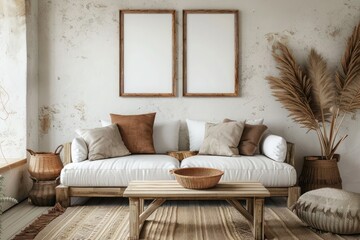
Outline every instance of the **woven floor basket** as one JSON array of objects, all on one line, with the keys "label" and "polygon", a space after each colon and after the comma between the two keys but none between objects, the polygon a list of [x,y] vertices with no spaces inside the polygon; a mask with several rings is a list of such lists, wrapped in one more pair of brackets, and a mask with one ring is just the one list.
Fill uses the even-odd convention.
[{"label": "woven floor basket", "polygon": [[325,187],[328,187],[342,189],[342,181],[336,159],[330,160],[310,160],[306,157],[304,161],[303,169],[299,179],[299,185],[301,186],[302,194],[308,191]]},{"label": "woven floor basket", "polygon": [[55,180],[60,174],[61,171],[63,167],[63,165],[59,155],[64,146],[60,145],[55,149],[54,153],[50,152],[35,152],[29,149],[26,150],[30,153],[29,165],[28,170],[31,176],[35,178],[39,181]]},{"label": "woven floor basket", "polygon": [[216,186],[220,180],[224,172],[220,170],[212,168],[182,168],[180,169],[176,169],[171,171],[173,175],[174,174],[176,179],[179,184],[186,188],[193,189],[206,189],[211,188]]},{"label": "woven floor basket", "polygon": [[58,184],[59,186],[59,177],[54,180],[48,181],[39,181],[35,178],[31,177],[33,181],[33,186],[30,192],[29,193],[29,197],[31,201],[32,204],[38,206],[52,206],[55,204],[56,200],[56,196],[55,189]]}]

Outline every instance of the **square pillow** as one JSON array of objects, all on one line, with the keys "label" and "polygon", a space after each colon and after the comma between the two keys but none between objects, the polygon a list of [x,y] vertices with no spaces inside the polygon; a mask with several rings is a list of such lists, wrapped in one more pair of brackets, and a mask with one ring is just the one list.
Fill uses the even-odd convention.
[{"label": "square pillow", "polygon": [[176,121],[158,122],[155,122],[154,127],[153,138],[154,142],[154,146],[156,153],[166,153],[170,151],[178,151],[180,122],[179,120]]},{"label": "square pillow", "polygon": [[267,129],[267,125],[255,125],[245,124],[244,130],[239,145],[239,153],[243,155],[246,155],[251,156],[255,154],[262,136]]},{"label": "square pillow", "polygon": [[74,138],[71,144],[71,156],[72,162],[77,163],[86,160],[88,157],[88,149],[86,143],[83,138],[79,137],[78,138]]},{"label": "square pillow", "polygon": [[148,113],[150,114],[134,115],[124,115],[110,114],[111,120],[112,123],[116,123],[118,125],[121,135],[126,147],[128,148],[131,153],[145,154],[146,153],[155,153],[155,150],[153,140],[153,127],[156,113]]},{"label": "square pillow", "polygon": [[[164,154],[170,151],[178,151],[179,139],[179,137],[180,121],[178,120],[174,121],[156,122],[154,123],[153,136],[154,146],[156,153],[160,153]],[[100,120],[102,127],[106,126],[111,125],[111,122],[103,120]]]},{"label": "square pillow", "polygon": [[[244,130],[241,137],[239,144],[239,152],[242,156],[243,155],[251,156],[255,154],[260,142],[262,136],[267,129],[267,126],[262,124],[256,125],[249,124],[245,124]],[[229,119],[224,119],[224,122],[229,122],[234,121]]]},{"label": "square pillow", "polygon": [[226,123],[220,123],[216,124],[210,123],[206,123],[205,128],[205,137],[198,154],[216,155],[227,156],[239,155],[238,145],[244,128],[244,122],[228,122]]},{"label": "square pillow", "polygon": [[286,158],[287,150],[287,143],[285,139],[283,137],[271,134],[265,136],[261,143],[261,148],[264,155],[273,160],[279,162],[284,162]]},{"label": "square pillow", "polygon": [[206,121],[202,121],[186,119],[189,135],[189,145],[190,151],[199,151],[200,148],[204,140],[205,133],[205,129]]},{"label": "square pillow", "polygon": [[122,139],[118,128],[116,124],[115,124],[105,127],[90,129],[80,129],[76,130],[76,133],[83,138],[87,145],[89,150],[88,159],[93,160],[104,159],[114,157],[125,156],[130,154],[129,150],[126,147]]},{"label": "square pillow", "polygon": [[[208,122],[204,121],[186,119],[189,135],[189,147],[190,151],[199,151],[200,148],[204,140],[205,132],[205,124]],[[246,124],[250,124],[254,125],[263,124],[264,118],[259,118],[261,119],[246,119],[245,122]]]}]

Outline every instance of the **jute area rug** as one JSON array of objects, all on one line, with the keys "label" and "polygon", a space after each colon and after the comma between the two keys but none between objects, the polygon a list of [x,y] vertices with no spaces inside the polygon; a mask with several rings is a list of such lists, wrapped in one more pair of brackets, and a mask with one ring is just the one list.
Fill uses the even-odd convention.
[{"label": "jute area rug", "polygon": [[[142,229],[141,235],[141,239],[153,240],[157,239],[172,240],[198,240],[253,239],[249,225],[245,218],[232,207],[223,201],[168,201],[150,216]],[[51,222],[36,236],[36,240],[51,240],[55,239],[59,240],[70,239],[93,239],[124,240],[128,238],[128,221],[129,211],[127,199],[113,198],[95,199],[90,200],[85,206],[70,207],[60,216]],[[291,211],[284,207],[271,206],[265,208],[265,216],[266,226],[265,231],[267,239],[302,239],[306,240],[313,239],[360,239],[360,236],[340,236],[328,233],[318,233],[310,229],[299,220]]]}]

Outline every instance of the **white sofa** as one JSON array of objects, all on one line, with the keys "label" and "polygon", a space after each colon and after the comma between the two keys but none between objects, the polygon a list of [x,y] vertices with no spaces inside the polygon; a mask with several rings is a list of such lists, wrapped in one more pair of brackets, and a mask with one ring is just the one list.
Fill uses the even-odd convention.
[{"label": "white sofa", "polygon": [[[269,190],[272,196],[284,196],[288,197],[288,205],[295,203],[299,196],[300,192],[300,188],[296,185],[297,181],[296,171],[294,167],[294,144],[287,142],[287,151],[285,162],[276,162],[263,155],[226,157],[220,156],[197,155],[184,159],[181,162],[174,158],[165,154],[135,154],[126,156],[93,161],[86,160],[81,162],[73,163],[71,157],[71,143],[64,144],[64,155],[62,159],[65,165],[61,173],[60,178],[61,185],[56,188],[56,194],[57,200],[63,207],[70,206],[70,197],[92,197],[96,196],[109,197],[120,197],[131,180],[171,180],[175,178],[169,171],[176,168],[193,167],[209,167],[223,170],[224,174],[221,181],[259,181]],[[154,132],[154,140],[155,148],[165,150],[164,146],[159,146],[159,142],[169,144],[170,140],[164,141],[159,133]],[[169,135],[169,129],[163,128],[165,134]]]}]

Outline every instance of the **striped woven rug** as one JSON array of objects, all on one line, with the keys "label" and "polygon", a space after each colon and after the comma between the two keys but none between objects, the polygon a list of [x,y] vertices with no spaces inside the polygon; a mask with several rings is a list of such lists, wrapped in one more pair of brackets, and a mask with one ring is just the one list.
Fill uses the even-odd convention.
[{"label": "striped woven rug", "polygon": [[[141,239],[156,240],[154,239],[175,240],[198,240],[253,239],[249,225],[243,216],[225,202],[221,201],[169,201],[153,213],[146,222],[141,233]],[[128,235],[128,203],[126,199],[104,198],[106,199],[93,199],[85,206],[69,207],[66,212],[54,220],[48,225],[36,236],[35,240],[72,239],[109,239],[118,240],[127,239]],[[306,240],[311,239],[359,239],[360,236],[340,236],[328,233],[324,234],[314,232],[301,222],[291,211],[284,207],[277,207],[274,206],[265,208],[265,216],[266,226],[265,231],[267,239],[302,239]]]}]

